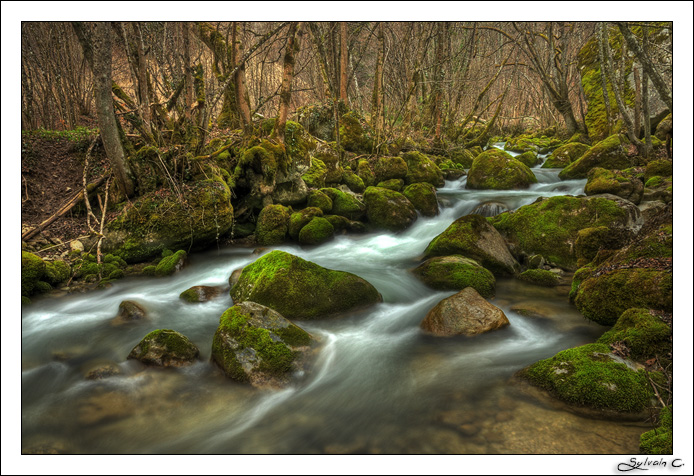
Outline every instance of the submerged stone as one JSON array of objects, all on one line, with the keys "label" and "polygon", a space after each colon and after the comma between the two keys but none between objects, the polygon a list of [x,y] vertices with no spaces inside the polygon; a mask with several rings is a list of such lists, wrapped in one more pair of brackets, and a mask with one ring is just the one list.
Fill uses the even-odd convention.
[{"label": "submerged stone", "polygon": [[238,281],[229,293],[235,302],[252,301],[270,307],[279,312],[288,319],[321,319],[369,306],[382,301],[382,297],[372,285],[363,279],[351,273],[331,270],[282,251],[276,250],[262,257],[244,268]]},{"label": "submerged stone", "polygon": [[199,356],[199,350],[187,337],[175,331],[167,329],[160,329],[151,332],[145,336],[139,344],[128,354],[128,359],[135,359],[149,365],[168,367],[173,366],[183,366],[192,364]]}]

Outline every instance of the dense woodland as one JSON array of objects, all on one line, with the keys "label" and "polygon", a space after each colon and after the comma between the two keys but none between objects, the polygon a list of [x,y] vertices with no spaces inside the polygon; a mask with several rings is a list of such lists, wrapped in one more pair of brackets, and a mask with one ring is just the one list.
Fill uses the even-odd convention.
[{"label": "dense woodland", "polygon": [[[587,180],[584,197],[553,196],[515,210],[481,210],[460,218],[426,247],[425,262],[460,255],[479,261],[492,283],[473,287],[485,298],[494,295],[494,276],[510,276],[541,286],[567,286],[568,298],[587,319],[613,328],[594,344],[573,349],[524,369],[519,376],[565,402],[610,414],[649,412],[655,429],[641,437],[641,452],[672,452],[672,194],[673,24],[668,22],[247,22],[163,22],[22,22],[21,31],[22,224],[22,303],[44,292],[101,287],[129,275],[166,276],[178,270],[189,253],[225,245],[272,246],[293,241],[307,247],[324,243],[338,233],[360,233],[377,229],[399,234],[419,217],[439,214],[436,189],[465,175],[467,190],[523,190],[538,182],[531,167],[560,169],[559,180]],[[335,310],[290,309],[285,296],[272,305],[244,292],[236,280],[258,279],[247,288],[254,289],[270,278],[257,269],[229,281],[234,302],[255,301],[303,320]],[[608,373],[590,358],[600,351],[636,361],[646,370],[614,383],[595,384]],[[566,364],[585,365],[592,385],[581,381],[567,391],[551,369]],[[215,335],[213,357],[229,378],[256,383],[264,378],[243,375],[215,352],[225,353]],[[495,257],[470,249],[460,234],[498,243]],[[442,280],[431,287],[460,290],[469,286]],[[626,393],[615,399],[601,394],[613,385]],[[374,290],[356,300],[379,302],[380,294]],[[221,321],[237,319],[233,311]]]}]

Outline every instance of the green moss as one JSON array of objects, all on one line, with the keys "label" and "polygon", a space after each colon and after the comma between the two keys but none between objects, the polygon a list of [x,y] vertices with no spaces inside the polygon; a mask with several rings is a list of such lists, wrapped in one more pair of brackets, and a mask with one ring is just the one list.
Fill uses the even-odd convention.
[{"label": "green moss", "polygon": [[21,296],[21,305],[23,306],[27,306],[31,304],[32,303],[31,299],[26,296]]},{"label": "green moss", "polygon": [[[192,361],[199,356],[199,350],[187,337],[173,330],[167,329],[158,329],[147,334],[142,340],[131,352],[128,356],[129,359],[136,359],[141,361],[146,364],[164,365],[179,364]],[[153,346],[157,348],[156,353],[150,355],[150,351]]]},{"label": "green moss", "polygon": [[518,188],[526,188],[538,181],[532,171],[524,164],[515,159],[507,153],[498,149],[490,149],[477,156],[468,172],[467,187],[471,189],[483,189],[506,190]]},{"label": "green moss", "polygon": [[120,269],[118,269],[111,271],[108,275],[108,279],[110,280],[121,279],[125,277],[125,275],[124,271]]},{"label": "green moss", "polygon": [[376,177],[370,166],[369,162],[365,159],[358,160],[357,171],[357,175],[361,178],[363,182],[366,187],[376,185]]},{"label": "green moss", "polygon": [[673,163],[671,160],[660,159],[649,162],[646,166],[646,170],[645,171],[644,178],[647,182],[648,187],[648,181],[654,177],[659,176],[665,177],[669,177],[673,175]]},{"label": "green moss", "polygon": [[334,227],[328,220],[322,217],[316,217],[311,219],[309,223],[302,227],[298,235],[299,243],[307,245],[318,245],[332,238],[334,234]]},{"label": "green moss", "polygon": [[646,181],[645,186],[651,188],[656,188],[661,186],[664,182],[664,181],[663,177],[659,176],[653,176]]},{"label": "green moss", "polygon": [[590,344],[560,352],[553,357],[536,363],[522,370],[519,375],[536,385],[547,390],[558,398],[570,404],[604,410],[635,413],[643,410],[649,405],[651,393],[649,383],[643,371],[637,372],[630,369],[624,364],[610,358],[610,348],[603,344]]},{"label": "green moss", "polygon": [[276,250],[262,257],[244,268],[238,282],[232,287],[230,294],[236,303],[248,300],[270,307],[289,319],[317,319],[369,305],[381,301],[381,296],[369,283],[355,275],[346,272],[330,270],[287,253]]},{"label": "green moss", "polygon": [[46,265],[42,259],[34,254],[25,251],[21,251],[21,294],[24,296],[29,296],[36,290],[37,282],[44,277],[46,270]]},{"label": "green moss", "polygon": [[586,228],[579,231],[575,243],[575,252],[577,259],[581,260],[592,261],[598,251],[602,249],[611,249],[618,246],[618,242],[615,241],[615,234],[613,230],[604,226]]},{"label": "green moss", "polygon": [[639,449],[642,454],[655,454],[668,455],[673,454],[673,424],[672,405],[662,408],[660,415],[660,426],[641,435]]},{"label": "green moss", "polygon": [[364,201],[369,222],[375,226],[393,231],[399,231],[409,227],[417,218],[417,214],[413,204],[403,195],[396,191],[385,188],[377,187],[368,187],[364,193]]},{"label": "green moss", "polygon": [[151,265],[144,267],[142,270],[142,275],[149,276],[154,276],[156,272],[156,266],[152,265]]},{"label": "green moss", "polygon": [[437,165],[423,154],[416,151],[404,153],[403,158],[407,165],[407,174],[405,178],[405,183],[408,184],[423,182],[429,183],[436,187],[442,187],[445,183],[444,177],[442,172]]},{"label": "green moss", "polygon": [[405,179],[408,172],[408,166],[404,159],[400,157],[378,157],[374,164],[374,169],[377,181],[380,182],[393,179]]},{"label": "green moss", "polygon": [[596,342],[608,345],[619,342],[623,342],[629,350],[629,355],[632,359],[642,361],[657,356],[665,359],[672,350],[672,331],[670,327],[653,313],[647,309],[632,308],[625,311],[616,322],[612,329],[601,336]]},{"label": "green moss", "polygon": [[342,180],[349,188],[351,190],[356,193],[363,193],[366,187],[362,179],[356,174],[349,170],[347,170],[343,173]]},{"label": "green moss", "polygon": [[461,290],[467,287],[473,287],[482,297],[489,298],[494,297],[495,289],[495,279],[493,274],[473,260],[460,256],[455,255],[444,257],[438,257],[427,260],[413,271],[415,275],[430,287],[441,290]]},{"label": "green moss", "polygon": [[602,226],[615,229],[627,222],[629,218],[628,210],[621,209],[616,202],[601,197],[587,198],[580,198],[568,196],[556,196],[524,206],[513,212],[501,214],[490,219],[494,227],[509,241],[527,254],[539,254],[552,263],[570,269],[576,267],[576,258],[573,246],[580,230],[591,227]]},{"label": "green moss", "polygon": [[37,281],[35,285],[35,287],[34,292],[38,294],[46,293],[51,291],[53,288],[48,282],[42,281]]},{"label": "green moss", "polygon": [[52,285],[56,286],[67,280],[70,276],[71,269],[69,265],[63,261],[59,260],[54,261],[49,261],[45,262],[45,280]]},{"label": "green moss", "polygon": [[333,205],[331,210],[332,214],[344,216],[352,220],[359,220],[364,216],[366,209],[363,203],[351,195],[334,188],[324,188],[320,190],[332,200]]},{"label": "green moss", "polygon": [[200,297],[198,292],[193,288],[189,288],[181,293],[179,296],[180,299],[182,299],[187,302],[191,303],[195,303],[200,302]]},{"label": "green moss", "polygon": [[402,193],[414,206],[416,210],[425,216],[430,217],[438,215],[439,210],[437,197],[435,187],[427,183],[415,183],[405,187]]},{"label": "green moss", "polygon": [[563,168],[575,161],[591,148],[583,143],[571,142],[556,149],[546,160],[542,167],[545,168]]},{"label": "green moss", "polygon": [[340,142],[343,148],[348,151],[358,153],[370,153],[373,148],[373,141],[370,132],[363,121],[356,112],[350,111],[342,116],[340,120],[340,126],[339,130],[340,138]]},{"label": "green moss", "polygon": [[187,257],[187,254],[185,250],[180,250],[173,254],[161,259],[157,265],[155,269],[155,276],[167,276],[171,275],[180,269]]},{"label": "green moss", "polygon": [[628,168],[634,165],[627,153],[626,146],[629,143],[627,138],[618,134],[615,134],[598,143],[585,152],[581,157],[570,164],[560,172],[559,177],[562,180],[586,178],[589,171],[595,167],[601,167],[610,170],[620,170]]},{"label": "green moss", "polygon": [[309,152],[316,148],[316,144],[309,134],[307,134],[302,125],[293,121],[287,121],[285,124],[285,132],[284,143],[290,163],[297,165],[309,164]]},{"label": "green moss", "polygon": [[288,230],[290,237],[294,240],[298,240],[301,229],[311,221],[315,217],[323,217],[323,212],[320,208],[314,207],[308,207],[290,215]]},{"label": "green moss", "polygon": [[401,179],[390,179],[385,181],[378,183],[377,187],[387,189],[398,192],[402,191],[405,182]]},{"label": "green moss", "polygon": [[331,198],[320,190],[313,190],[309,192],[307,199],[307,203],[308,207],[315,207],[321,209],[325,213],[331,213],[333,206],[333,202]]},{"label": "green moss", "polygon": [[542,162],[542,159],[538,157],[538,155],[533,151],[527,151],[514,158],[519,161],[528,167],[532,167]]},{"label": "green moss", "polygon": [[550,287],[555,286],[559,284],[559,278],[556,274],[551,272],[551,271],[539,269],[530,269],[525,271],[519,275],[519,279],[523,281],[542,286]]},{"label": "green moss", "polygon": [[259,244],[264,246],[275,245],[283,243],[286,237],[288,230],[288,225],[290,216],[287,208],[281,205],[268,205],[261,210],[256,226],[256,236]]},{"label": "green moss", "polygon": [[327,174],[327,168],[325,164],[322,160],[315,158],[311,159],[311,165],[307,172],[301,177],[309,188],[321,188],[325,187],[325,181]]}]

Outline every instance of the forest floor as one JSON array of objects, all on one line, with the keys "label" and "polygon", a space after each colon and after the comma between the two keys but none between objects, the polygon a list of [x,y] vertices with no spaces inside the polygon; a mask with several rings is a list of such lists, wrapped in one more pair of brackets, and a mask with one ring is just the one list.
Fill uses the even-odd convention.
[{"label": "forest floor", "polygon": [[[21,212],[22,232],[35,227],[54,214],[78,192],[83,188],[83,174],[87,145],[83,142],[77,142],[64,138],[45,138],[35,135],[22,136],[21,173]],[[40,241],[45,240],[55,244],[57,240],[66,243],[72,240],[89,235],[89,230],[83,204],[79,205],[52,223],[31,241]],[[108,162],[100,148],[96,146],[91,154],[90,171],[87,177],[88,184],[95,181],[103,170],[107,169]],[[97,207],[96,214],[100,215]]]}]

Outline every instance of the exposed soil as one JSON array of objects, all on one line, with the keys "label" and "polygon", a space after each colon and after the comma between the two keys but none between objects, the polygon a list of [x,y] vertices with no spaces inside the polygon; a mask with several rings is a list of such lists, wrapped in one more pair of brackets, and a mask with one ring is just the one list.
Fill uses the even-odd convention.
[{"label": "exposed soil", "polygon": [[[56,212],[83,188],[83,175],[85,158],[89,143],[77,142],[62,138],[44,138],[37,136],[22,136],[21,172],[21,208],[22,232],[37,226]],[[48,243],[56,244],[59,240],[64,243],[90,234],[83,202],[56,220],[29,242],[34,248],[44,249]],[[93,182],[101,176],[108,167],[108,162],[98,142],[91,152],[87,177],[87,183]],[[92,200],[95,214],[100,217],[98,201]],[[51,251],[64,251],[64,249],[52,249]]]}]

